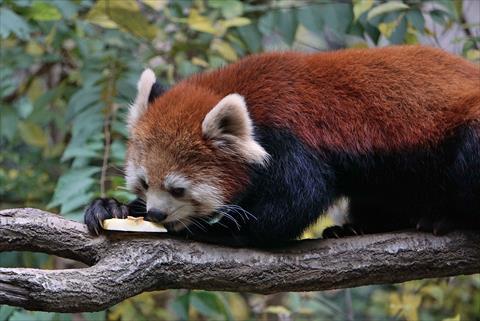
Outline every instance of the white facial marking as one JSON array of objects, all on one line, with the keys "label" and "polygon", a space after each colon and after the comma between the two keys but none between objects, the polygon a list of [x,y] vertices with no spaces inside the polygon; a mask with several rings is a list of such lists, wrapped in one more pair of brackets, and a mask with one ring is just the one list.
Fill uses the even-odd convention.
[{"label": "white facial marking", "polygon": [[191,188],[191,194],[193,199],[199,200],[204,208],[203,209],[206,213],[211,213],[218,209],[219,207],[223,205],[223,199],[221,191],[217,188],[213,186],[206,183],[201,183],[196,185]]},{"label": "white facial marking", "polygon": [[[202,132],[205,137],[213,140],[219,142],[216,146],[227,151],[232,151],[238,154],[249,162],[265,165],[269,159],[269,155],[261,145],[255,141],[253,133],[253,124],[251,119],[243,96],[236,94],[231,94],[224,97],[205,117],[202,123]],[[227,144],[222,143],[227,142]]]},{"label": "white facial marking", "polygon": [[131,159],[126,162],[125,173],[126,187],[132,192],[139,183],[139,179],[145,179],[145,181],[147,181],[146,177],[147,178],[145,169],[141,166],[136,166]]},{"label": "white facial marking", "polygon": [[[223,204],[222,194],[220,190],[212,185],[205,183],[194,184],[182,174],[173,172],[166,176],[163,183],[166,190],[150,188],[146,193],[146,197],[147,211],[154,208],[163,212],[168,216],[163,223],[178,222],[179,220],[183,223],[176,225],[179,227],[187,225],[188,226],[191,222],[187,219],[196,216],[206,216],[212,213]],[[167,191],[174,188],[185,188],[185,196],[181,197],[174,197]]]},{"label": "white facial marking", "polygon": [[143,113],[147,110],[148,106],[148,100],[153,84],[157,81],[154,72],[150,69],[145,69],[141,75],[137,85],[137,95],[134,103],[130,106],[129,110],[128,121],[127,120],[129,132],[131,131],[137,121]]},{"label": "white facial marking", "polygon": [[175,198],[169,193],[165,191],[156,191],[152,189],[149,189],[146,194],[147,202],[146,200],[147,207],[147,211],[154,208],[163,212],[168,215],[164,222],[166,223],[171,222],[190,216],[193,212],[193,208],[192,204],[188,201],[183,200]]},{"label": "white facial marking", "polygon": [[176,188],[183,188],[188,189],[191,184],[189,180],[185,177],[182,175],[178,173],[170,173],[165,177],[164,181],[164,185],[167,190],[169,189]]}]

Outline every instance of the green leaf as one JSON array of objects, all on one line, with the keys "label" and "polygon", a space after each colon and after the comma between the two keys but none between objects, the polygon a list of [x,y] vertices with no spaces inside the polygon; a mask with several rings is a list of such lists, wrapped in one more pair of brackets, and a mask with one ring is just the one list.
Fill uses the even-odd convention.
[{"label": "green leaf", "polygon": [[42,312],[34,311],[17,311],[13,313],[9,319],[9,321],[36,321],[40,320],[45,321],[52,321],[58,317],[60,315],[57,313]]},{"label": "green leaf", "polygon": [[191,296],[191,305],[198,311],[202,314],[209,317],[213,318],[218,319],[223,315],[226,320],[225,307],[221,298],[220,295],[214,292],[200,291],[194,291]]},{"label": "green leaf", "polygon": [[193,74],[199,71],[200,69],[199,67],[186,60],[182,60],[178,65],[178,72],[181,76],[185,77],[189,75]]},{"label": "green leaf", "polygon": [[0,37],[4,39],[9,37],[13,33],[19,38],[25,40],[29,38],[30,30],[29,26],[22,17],[18,16],[17,14],[10,10],[6,8],[0,8]]},{"label": "green leaf", "polygon": [[445,25],[447,22],[449,18],[449,14],[443,10],[436,9],[429,12],[430,15],[433,20],[440,25]]},{"label": "green leaf", "polygon": [[[82,185],[81,187],[86,189],[83,190],[79,193],[77,193],[70,197],[65,200],[62,204],[60,211],[63,214],[67,214],[71,213],[75,210],[83,208],[91,201],[94,196],[94,192],[86,193],[84,192],[93,185],[93,181],[92,184],[88,185]],[[70,187],[68,188],[75,188],[79,186],[77,185],[75,185]]]},{"label": "green leaf", "polygon": [[246,46],[250,53],[253,53],[258,52],[261,50],[262,42],[262,37],[256,26],[253,24],[252,24],[238,28],[237,29],[238,32],[245,46]]},{"label": "green leaf", "polygon": [[406,15],[407,19],[416,30],[422,33],[423,33],[425,26],[425,20],[421,11],[417,9],[413,10],[409,10]]},{"label": "green leaf", "polygon": [[370,10],[367,16],[367,19],[370,20],[377,16],[384,15],[384,14],[396,11],[400,11],[405,10],[410,8],[408,5],[402,2],[398,1],[389,1],[391,2],[384,3],[377,6]]},{"label": "green leaf", "polygon": [[189,309],[190,303],[191,293],[189,290],[189,292],[183,295],[177,296],[175,300],[172,304],[172,307],[175,313],[180,319],[180,320],[185,321],[189,320]]},{"label": "green leaf", "polygon": [[114,161],[121,162],[125,159],[126,151],[126,149],[125,144],[124,144],[119,140],[114,140],[112,144],[111,145],[111,156]]},{"label": "green leaf", "polygon": [[[10,315],[15,311],[15,308],[10,306],[9,306],[4,305],[0,306],[0,320],[8,320]],[[11,256],[16,259],[16,253],[12,253],[4,252],[6,253],[2,253],[2,267],[8,267],[9,265],[3,262],[5,256],[5,262],[7,256]],[[14,263],[9,266],[14,267],[15,267]]]},{"label": "green leaf", "polygon": [[223,16],[227,19],[229,19],[240,16],[243,14],[243,3],[237,0],[223,0],[222,2],[221,11]]},{"label": "green leaf", "polygon": [[321,13],[318,6],[306,6],[298,9],[297,12],[297,20],[307,29],[312,32],[316,34],[323,34],[324,22],[320,17]]},{"label": "green leaf", "polygon": [[15,135],[17,127],[18,116],[12,108],[6,106],[2,106],[1,108],[0,119],[0,136],[4,137],[10,141],[12,140]]},{"label": "green leaf", "polygon": [[101,311],[99,312],[94,312],[86,313],[82,313],[82,317],[87,321],[102,321],[107,319],[106,311]]},{"label": "green leaf", "polygon": [[23,140],[28,144],[32,146],[39,147],[45,147],[48,143],[48,139],[46,135],[41,127],[35,123],[26,121],[23,121],[18,123],[19,132]]},{"label": "green leaf", "polygon": [[280,34],[285,41],[288,45],[292,45],[295,38],[296,33],[298,24],[296,16],[295,11],[291,10],[280,10],[276,12],[275,18],[276,25]]},{"label": "green leaf", "polygon": [[407,26],[406,17],[403,17],[400,21],[390,37],[389,38],[391,44],[400,44],[404,43],[406,31],[407,31]]},{"label": "green leaf", "polygon": [[73,94],[70,99],[68,103],[68,111],[66,117],[67,119],[71,119],[83,111],[88,107],[99,102],[101,100],[100,93],[100,87],[87,86],[80,89]]},{"label": "green leaf", "polygon": [[[87,167],[79,169],[73,169],[61,176],[57,183],[54,194],[51,201],[47,206],[49,208],[55,207],[62,204],[62,211],[69,212],[73,209],[79,207],[79,204],[74,204],[80,201],[83,203],[87,201],[91,195],[86,192],[91,188],[95,181],[91,176],[99,172],[101,168],[93,167]],[[68,208],[63,208],[63,206],[70,207]]]},{"label": "green leaf", "polygon": [[124,0],[120,1],[112,0],[98,0],[90,10],[87,15],[87,20],[93,23],[101,26],[105,28],[119,28],[124,31],[139,37],[151,40],[156,36],[157,31],[156,27],[148,23],[145,17],[141,12],[137,2],[134,0]]},{"label": "green leaf", "polygon": [[455,3],[459,1],[449,0],[437,0],[436,2],[439,4],[442,11],[451,18],[457,20],[458,20],[458,12],[456,8]]},{"label": "green leaf", "polygon": [[62,17],[61,13],[58,8],[51,4],[43,1],[35,1],[31,6],[28,11],[28,16],[33,19],[39,21],[55,21],[61,19]]},{"label": "green leaf", "polygon": [[26,97],[23,97],[17,102],[16,107],[17,113],[22,119],[26,119],[32,112],[33,110],[33,106],[30,100]]},{"label": "green leaf", "polygon": [[260,32],[264,35],[269,36],[273,31],[273,29],[275,25],[275,19],[274,12],[269,10],[266,14],[261,17],[258,21],[258,28]]},{"label": "green leaf", "polygon": [[307,6],[300,8],[297,13],[298,21],[307,29],[317,34],[323,34],[326,27],[330,28],[333,32],[342,37],[344,33],[346,33],[353,19],[353,9],[351,4],[345,3],[337,3],[334,2],[330,3],[324,3]]},{"label": "green leaf", "polygon": [[80,9],[80,5],[75,2],[76,1],[55,0],[48,0],[48,1],[56,6],[60,11],[63,17],[67,19],[72,19],[77,15],[77,11]]}]

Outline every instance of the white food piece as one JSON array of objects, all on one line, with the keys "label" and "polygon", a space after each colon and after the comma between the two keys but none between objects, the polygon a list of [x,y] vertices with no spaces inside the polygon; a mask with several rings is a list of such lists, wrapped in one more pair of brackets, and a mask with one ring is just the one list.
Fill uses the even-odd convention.
[{"label": "white food piece", "polygon": [[108,230],[119,231],[142,232],[157,232],[164,233],[168,231],[162,225],[148,221],[146,221],[141,217],[133,217],[129,216],[125,219],[119,219],[117,218],[107,219],[102,222],[103,229]]}]

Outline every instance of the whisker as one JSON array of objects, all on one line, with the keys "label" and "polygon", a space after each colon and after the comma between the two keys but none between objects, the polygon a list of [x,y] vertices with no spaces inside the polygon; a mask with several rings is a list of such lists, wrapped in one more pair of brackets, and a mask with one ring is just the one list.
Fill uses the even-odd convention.
[{"label": "whisker", "polygon": [[[258,218],[248,211],[242,208],[241,206],[233,204],[229,204],[231,205],[224,205],[220,208],[228,209],[226,210],[231,210],[236,212],[243,217],[242,212],[248,220],[250,218],[257,220],[257,219]],[[238,212],[239,211],[241,212]]]},{"label": "whisker", "polygon": [[190,234],[194,234],[188,227],[181,219],[177,219],[176,221],[180,222],[187,230]]},{"label": "whisker", "polygon": [[187,222],[192,224],[196,226],[201,229],[201,230],[206,232],[206,228],[202,225],[201,224],[200,222],[196,221],[193,219],[191,219],[187,217],[188,218],[184,218],[184,220],[188,221]]},{"label": "whisker", "polygon": [[225,217],[229,219],[236,224],[237,229],[240,230],[240,225],[236,219],[235,221],[235,218],[231,215],[225,212],[220,211],[220,213],[224,215]]}]

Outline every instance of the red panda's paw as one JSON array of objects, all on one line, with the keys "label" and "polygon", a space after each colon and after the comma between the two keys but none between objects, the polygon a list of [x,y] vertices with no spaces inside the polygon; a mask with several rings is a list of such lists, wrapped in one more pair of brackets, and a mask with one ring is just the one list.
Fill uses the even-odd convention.
[{"label": "red panda's paw", "polygon": [[99,235],[102,231],[101,222],[106,219],[115,218],[127,218],[129,211],[127,206],[123,204],[112,198],[98,198],[91,202],[87,208],[84,217],[84,221],[87,226],[89,232],[95,235]]},{"label": "red panda's paw", "polygon": [[331,238],[340,238],[344,237],[360,235],[364,234],[362,229],[358,227],[351,224],[345,224],[341,226],[332,226],[327,228],[323,231],[322,236],[324,239]]}]

